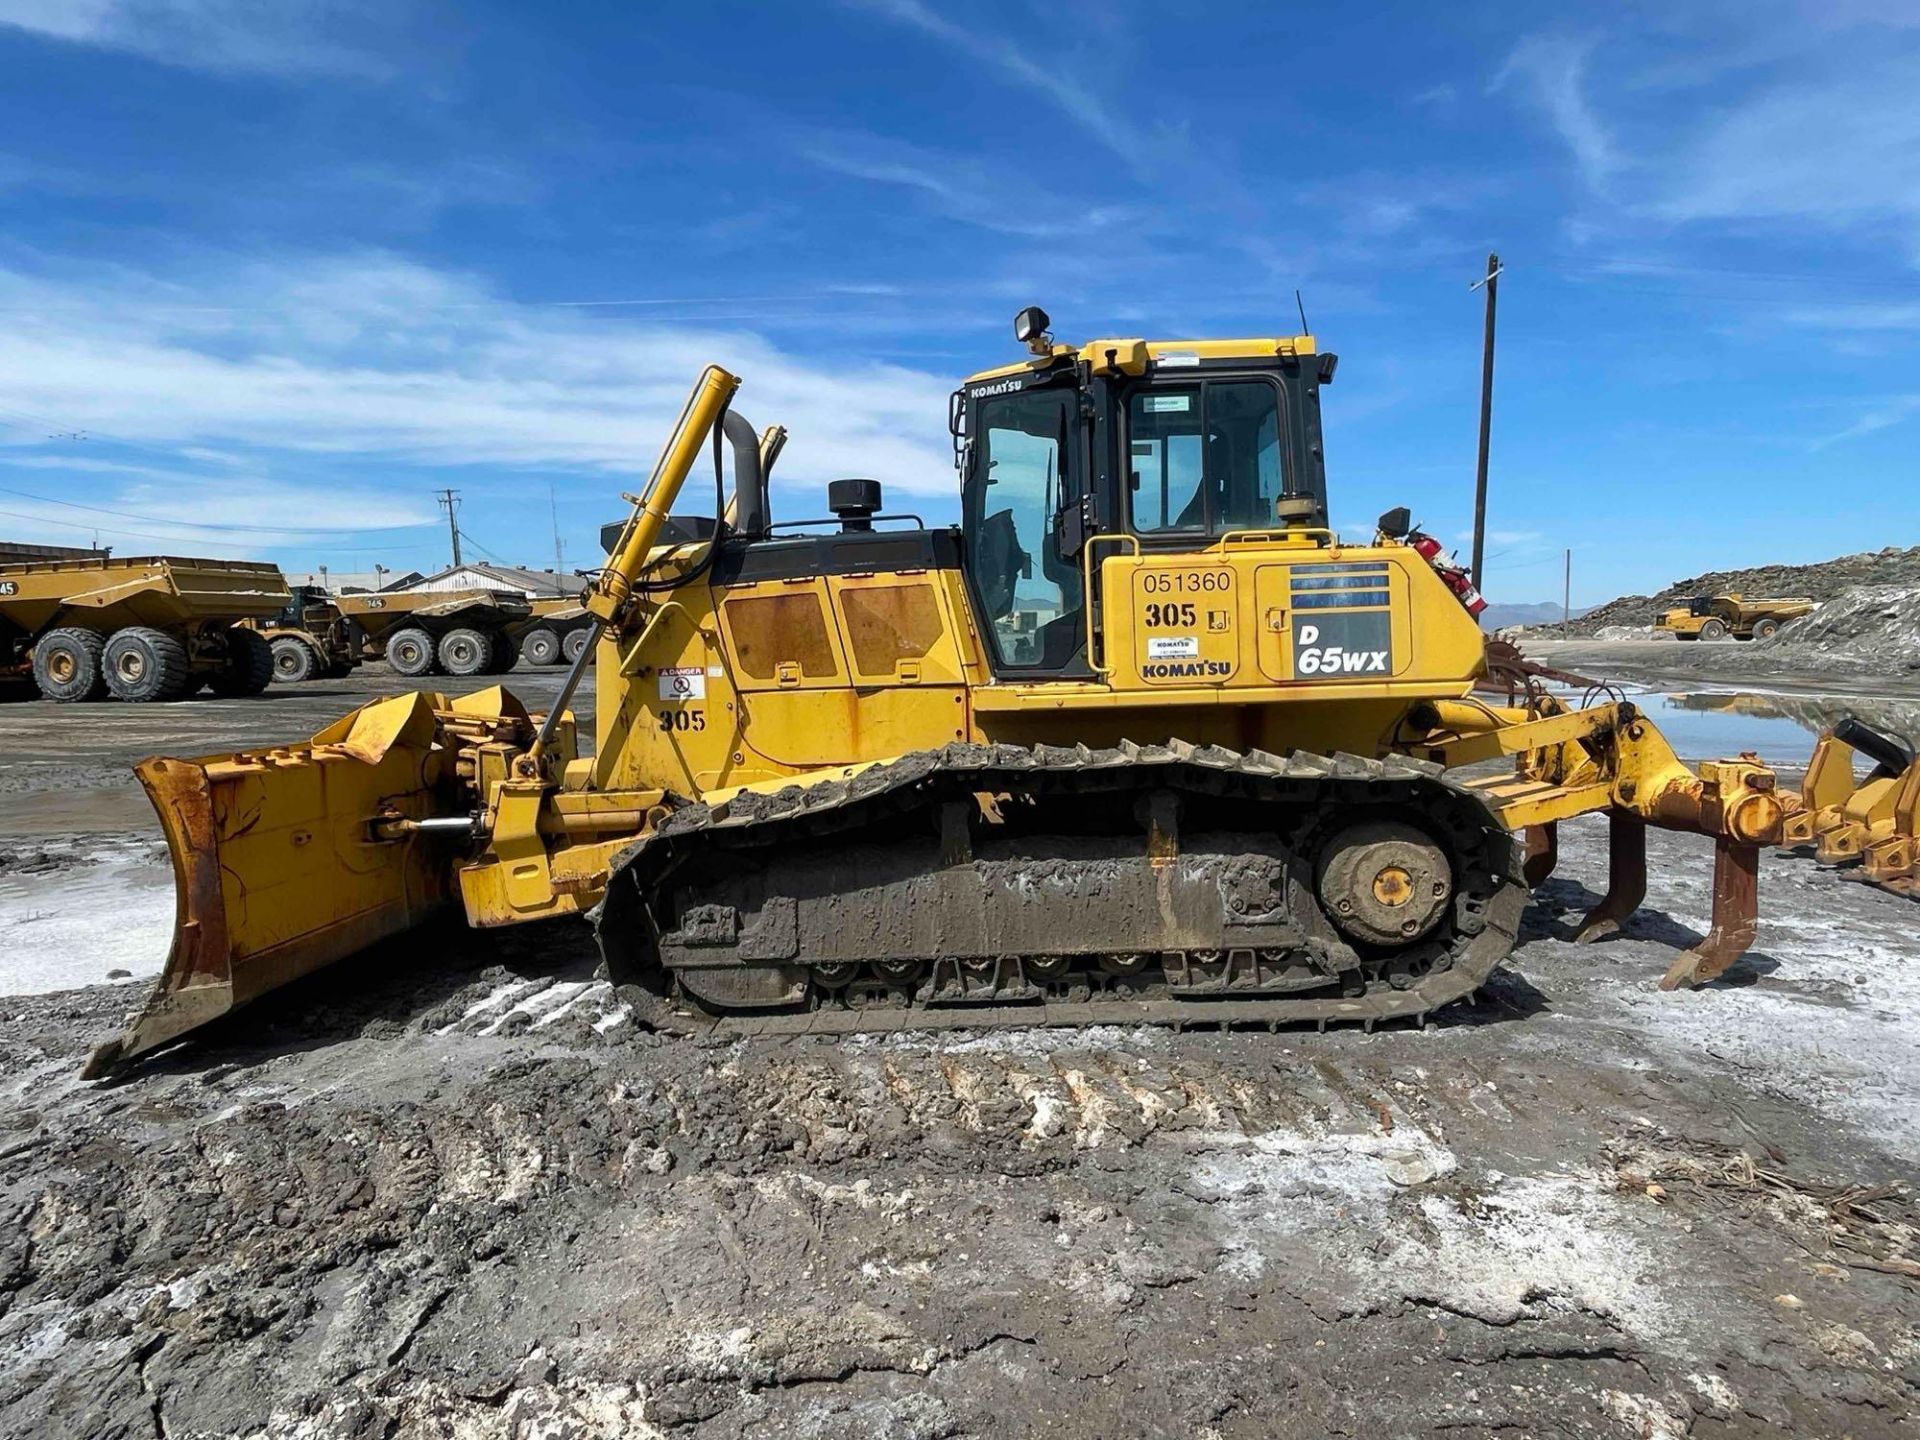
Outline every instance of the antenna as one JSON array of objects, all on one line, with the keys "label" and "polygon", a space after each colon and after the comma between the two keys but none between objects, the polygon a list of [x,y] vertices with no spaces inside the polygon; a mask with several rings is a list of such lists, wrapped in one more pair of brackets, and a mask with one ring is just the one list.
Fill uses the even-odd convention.
[{"label": "antenna", "polygon": [[1308,323],[1300,289],[1296,288],[1295,295],[1301,326],[1301,333],[1304,335],[1313,333]]},{"label": "antenna", "polygon": [[557,512],[557,501],[554,483],[550,480],[549,486],[550,508],[553,535],[555,566],[555,594],[564,593],[562,587],[565,570],[562,543],[558,527]]}]

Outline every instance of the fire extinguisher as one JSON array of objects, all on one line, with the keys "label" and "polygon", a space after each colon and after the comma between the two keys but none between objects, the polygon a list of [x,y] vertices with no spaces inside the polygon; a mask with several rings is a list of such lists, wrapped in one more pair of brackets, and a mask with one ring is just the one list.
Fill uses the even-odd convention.
[{"label": "fire extinguisher", "polygon": [[1467,570],[1443,556],[1443,546],[1436,538],[1418,530],[1412,530],[1407,541],[1433,568],[1470,614],[1477,619],[1487,607],[1487,602],[1474,585]]}]

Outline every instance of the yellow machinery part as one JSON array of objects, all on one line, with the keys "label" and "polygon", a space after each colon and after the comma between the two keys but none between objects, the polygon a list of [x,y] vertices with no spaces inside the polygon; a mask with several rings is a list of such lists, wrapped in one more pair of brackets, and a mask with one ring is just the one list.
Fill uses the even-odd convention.
[{"label": "yellow machinery part", "polygon": [[[1875,770],[1864,780],[1855,779],[1860,751],[1832,729],[1819,737],[1784,827],[1783,846],[1801,850],[1811,847],[1820,865],[1858,867],[1858,877],[1897,894],[1920,899],[1920,758],[1896,769],[1900,756],[1855,730],[1855,738],[1884,754]],[[1837,728],[1844,732],[1850,721]]]},{"label": "yellow machinery part", "polygon": [[[957,741],[1074,747],[1126,745],[1141,730],[1196,747],[1411,755],[1449,768],[1505,759],[1512,769],[1469,784],[1511,830],[1526,833],[1530,883],[1551,872],[1559,820],[1600,812],[1611,818],[1609,891],[1581,928],[1585,939],[1615,930],[1646,894],[1644,830],[1654,825],[1711,836],[1716,852],[1712,932],[1662,982],[1669,987],[1711,980],[1744,951],[1754,936],[1756,847],[1780,841],[1784,809],[1768,770],[1751,757],[1687,768],[1648,720],[1625,702],[1573,711],[1547,695],[1502,710],[1467,699],[1485,657],[1479,630],[1425,561],[1387,534],[1362,547],[1310,528],[1228,532],[1200,551],[1086,554],[1112,601],[1103,630],[1089,634],[1094,677],[1036,682],[998,677],[960,569],[883,565],[720,581],[704,577],[699,547],[657,548],[674,499],[741,382],[712,366],[702,374],[606,566],[582,598],[599,634],[595,755],[577,760],[567,705],[587,666],[581,657],[540,726],[498,687],[453,702],[423,694],[370,703],[301,745],[197,761],[149,760],[140,769],[173,851],[180,896],[176,941],[154,998],[127,1034],[96,1053],[89,1074],[168,1041],[247,1000],[417,923],[459,893],[471,923],[485,926],[583,912],[599,901],[620,852],[688,801],[721,802],[746,790],[774,793]],[[1365,616],[1381,638],[1310,652],[1302,628],[1343,612]],[[1159,665],[1148,631],[1157,623],[1194,631]]]},{"label": "yellow machinery part", "polygon": [[417,693],[366,704],[300,745],[200,760],[150,759],[136,769],[166,835],[176,875],[176,931],[164,971],[147,1006],[124,1035],[95,1050],[85,1073],[101,1074],[119,1060],[153,1049],[271,990],[417,925],[451,899],[449,835],[413,828],[457,805],[460,731],[488,734],[503,725],[524,725],[524,714],[497,687],[452,703],[432,693]]}]

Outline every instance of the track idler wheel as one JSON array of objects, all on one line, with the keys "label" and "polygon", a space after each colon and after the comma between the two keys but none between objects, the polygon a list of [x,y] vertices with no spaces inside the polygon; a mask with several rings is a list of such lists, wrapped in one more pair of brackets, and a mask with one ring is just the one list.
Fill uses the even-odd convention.
[{"label": "track idler wheel", "polygon": [[1369,945],[1403,946],[1429,933],[1445,915],[1453,893],[1453,868],[1441,847],[1417,828],[1397,821],[1375,821],[1354,825],[1331,838],[1318,863],[1317,894],[1324,911],[1347,937]]}]

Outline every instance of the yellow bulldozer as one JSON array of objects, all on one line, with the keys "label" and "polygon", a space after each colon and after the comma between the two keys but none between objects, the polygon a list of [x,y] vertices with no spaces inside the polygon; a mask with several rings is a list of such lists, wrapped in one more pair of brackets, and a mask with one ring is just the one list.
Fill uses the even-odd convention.
[{"label": "yellow bulldozer", "polygon": [[[96,1075],[456,903],[476,926],[590,916],[610,974],[652,1022],[802,1032],[1120,1022],[1363,1025],[1425,1016],[1475,993],[1510,952],[1530,890],[1553,868],[1557,822],[1592,812],[1611,817],[1610,884],[1581,929],[1588,939],[1615,930],[1644,898],[1647,826],[1702,833],[1716,849],[1711,931],[1662,982],[1688,986],[1720,974],[1753,940],[1758,849],[1782,838],[1773,773],[1749,757],[1688,768],[1630,702],[1571,708],[1537,686],[1506,707],[1471,697],[1487,663],[1480,629],[1392,513],[1360,544],[1329,529],[1318,394],[1336,368],[1311,337],[1059,345],[1033,308],[1015,321],[1029,358],[964,381],[949,408],[962,516],[950,529],[883,514],[881,486],[863,478],[828,485],[832,521],[773,523],[767,482],[784,430],[756,431],[732,405],[741,379],[715,366],[704,371],[585,599],[597,632],[543,715],[496,687],[453,700],[427,691],[367,703],[303,743],[204,759],[153,758],[138,768],[167,834],[178,878],[178,930],[160,985],[129,1029],[90,1057]],[[711,516],[672,514],[710,438],[716,484]],[[595,743],[581,746],[568,707],[595,658]],[[733,494],[724,495],[721,440],[731,453]]]}]

